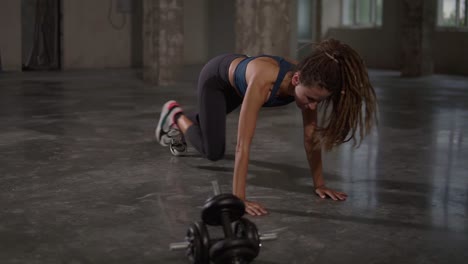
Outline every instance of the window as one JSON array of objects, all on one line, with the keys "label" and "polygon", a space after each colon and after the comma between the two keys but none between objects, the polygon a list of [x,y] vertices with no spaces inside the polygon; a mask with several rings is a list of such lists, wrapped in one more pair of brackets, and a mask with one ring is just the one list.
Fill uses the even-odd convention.
[{"label": "window", "polygon": [[341,24],[344,26],[381,26],[382,22],[383,0],[341,0],[341,4],[342,16]]},{"label": "window", "polygon": [[311,19],[314,15],[313,13],[314,9],[311,7],[315,6],[315,1],[305,0],[298,0],[297,3],[298,34],[298,38],[301,40],[305,40],[308,42],[310,42],[312,38],[313,29],[313,25],[312,25],[314,21]]},{"label": "window", "polygon": [[468,14],[467,16],[468,8],[468,0],[438,0],[438,26],[449,27],[468,27]]}]

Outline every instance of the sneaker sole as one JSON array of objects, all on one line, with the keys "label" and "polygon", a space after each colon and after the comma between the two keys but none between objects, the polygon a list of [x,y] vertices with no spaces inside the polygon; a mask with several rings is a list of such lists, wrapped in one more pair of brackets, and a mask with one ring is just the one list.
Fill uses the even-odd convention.
[{"label": "sneaker sole", "polygon": [[186,154],[187,152],[187,145],[185,144],[178,145],[177,147],[171,144],[170,145],[170,150],[173,156],[182,156]]}]

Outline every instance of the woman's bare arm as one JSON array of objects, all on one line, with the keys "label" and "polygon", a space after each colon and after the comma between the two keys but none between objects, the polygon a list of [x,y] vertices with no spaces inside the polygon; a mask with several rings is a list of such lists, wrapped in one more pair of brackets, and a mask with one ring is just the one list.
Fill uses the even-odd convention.
[{"label": "woman's bare arm", "polygon": [[326,198],[328,196],[334,200],[346,200],[347,196],[345,193],[332,190],[326,187],[323,175],[323,171],[321,149],[317,144],[320,144],[314,136],[315,131],[317,124],[317,110],[306,109],[302,111],[304,132],[304,145],[310,169],[313,180],[315,192],[322,198]]},{"label": "woman's bare arm", "polygon": [[246,212],[252,215],[259,215],[267,213],[262,206],[254,202],[246,201],[246,182],[251,144],[255,131],[258,115],[260,109],[268,97],[269,92],[278,72],[279,68],[268,63],[251,61],[252,65],[248,65],[253,67],[247,77],[248,86],[246,94],[244,98],[239,117],[237,140],[233,181],[233,193],[246,202]]}]

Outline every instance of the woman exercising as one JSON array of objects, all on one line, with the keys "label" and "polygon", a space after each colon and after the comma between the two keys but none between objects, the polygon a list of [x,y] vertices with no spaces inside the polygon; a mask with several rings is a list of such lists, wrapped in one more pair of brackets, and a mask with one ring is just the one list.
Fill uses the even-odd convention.
[{"label": "woman exercising", "polygon": [[[345,193],[329,189],[323,180],[321,149],[329,150],[352,139],[357,146],[370,131],[376,120],[376,96],[363,61],[357,52],[347,45],[335,39],[327,39],[315,45],[310,55],[297,64],[277,56],[264,55],[251,57],[238,54],[230,54],[218,56],[210,60],[201,71],[198,82],[198,114],[186,115],[176,101],[169,101],[163,106],[160,119],[155,132],[158,142],[164,146],[170,145],[172,154],[178,155],[185,150],[185,139],[190,142],[197,151],[210,160],[215,161],[223,158],[225,150],[226,115],[241,105],[238,127],[233,184],[233,194],[244,200],[247,213],[251,215],[263,215],[267,213],[266,209],[258,203],[246,199],[246,180],[248,168],[250,148],[260,108],[281,106],[294,102],[301,111],[303,119],[304,145],[314,184],[315,193],[322,198],[330,197],[334,200],[344,200],[348,197]],[[324,112],[319,126],[317,111],[319,106]]]}]

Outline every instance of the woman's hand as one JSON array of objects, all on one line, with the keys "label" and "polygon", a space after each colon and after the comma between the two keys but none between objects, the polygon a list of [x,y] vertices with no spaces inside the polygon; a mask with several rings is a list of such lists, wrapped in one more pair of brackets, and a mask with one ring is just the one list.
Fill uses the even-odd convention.
[{"label": "woman's hand", "polygon": [[259,216],[264,215],[268,213],[265,208],[261,205],[255,202],[244,200],[245,208],[246,208],[245,211],[250,215],[255,216]]},{"label": "woman's hand", "polygon": [[325,199],[327,196],[336,201],[338,200],[342,201],[346,200],[347,196],[347,194],[342,192],[340,192],[330,189],[325,186],[320,186],[316,188],[315,187],[315,192],[320,198]]}]

